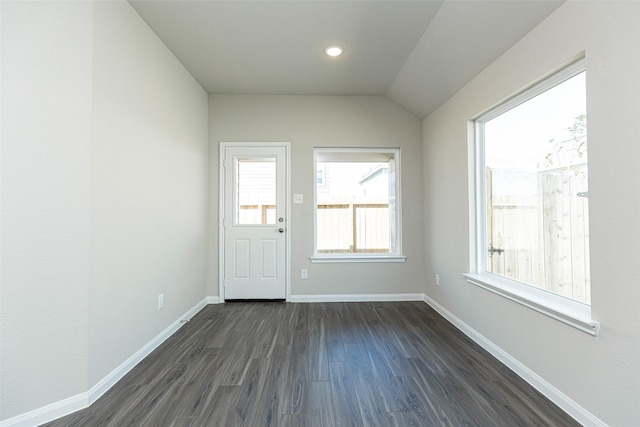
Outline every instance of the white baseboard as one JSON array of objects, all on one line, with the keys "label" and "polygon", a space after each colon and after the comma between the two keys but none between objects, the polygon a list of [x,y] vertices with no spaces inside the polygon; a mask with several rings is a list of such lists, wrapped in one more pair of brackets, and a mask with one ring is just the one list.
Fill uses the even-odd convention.
[{"label": "white baseboard", "polygon": [[407,301],[424,301],[424,294],[420,293],[407,293],[405,294],[349,294],[327,295],[290,295],[288,301],[291,302],[307,303],[318,302],[374,302]]},{"label": "white baseboard", "polygon": [[209,304],[217,304],[221,303],[219,296],[208,296],[206,299],[206,303]]},{"label": "white baseboard", "polygon": [[[434,309],[451,323],[495,357],[584,426],[595,427],[607,427],[607,425],[509,354],[482,335],[434,300],[424,294],[413,294],[311,295],[291,295],[289,302],[373,302],[396,301],[423,301]],[[220,304],[219,296],[209,296],[198,303],[95,385],[88,391],[0,422],[0,427],[32,427],[49,422],[87,407],[98,399],[143,359],[173,334],[188,320],[208,304]]]},{"label": "white baseboard", "polygon": [[0,427],[31,427],[40,425],[51,421],[87,407],[88,405],[88,393],[85,392],[62,400],[0,422]]},{"label": "white baseboard", "polygon": [[147,356],[167,339],[183,326],[185,320],[189,320],[203,308],[208,304],[208,297],[198,303],[149,342],[120,365],[90,389],[88,393],[89,401],[89,405],[91,405]]},{"label": "white baseboard", "polygon": [[429,305],[466,335],[486,350],[527,382],[581,424],[586,427],[607,427],[607,424],[596,417],[559,390],[501,348],[485,337],[427,295],[424,295],[424,302]]},{"label": "white baseboard", "polygon": [[215,297],[208,297],[198,303],[115,369],[96,384],[87,392],[76,395],[0,422],[0,427],[30,427],[37,426],[86,408],[92,404],[114,385],[142,360],[184,325],[184,321],[190,319],[209,303],[210,299]]}]

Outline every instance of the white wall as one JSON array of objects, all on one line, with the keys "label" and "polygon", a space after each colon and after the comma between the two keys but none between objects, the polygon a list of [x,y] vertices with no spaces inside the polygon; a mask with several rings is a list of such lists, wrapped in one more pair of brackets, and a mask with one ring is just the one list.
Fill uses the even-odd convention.
[{"label": "white wall", "polygon": [[89,280],[91,108],[92,4],[84,2],[13,2],[1,1],[2,11],[2,185],[1,354],[1,390],[0,417],[4,419],[84,391],[87,387],[88,284]]},{"label": "white wall", "polygon": [[[207,156],[207,95],[136,13],[127,2],[97,2],[95,6],[93,126],[91,208],[92,227],[89,344],[90,368],[89,383],[94,384],[205,296]],[[165,293],[165,309],[157,311],[157,295]]]},{"label": "white wall", "polygon": [[[514,357],[600,420],[613,426],[631,426],[640,423],[640,311],[638,305],[640,294],[636,272],[640,247],[640,191],[640,170],[637,166],[640,155],[640,128],[636,125],[640,114],[640,25],[640,2],[568,2],[560,8],[423,122],[425,191],[425,222],[427,278],[427,295]],[[593,318],[601,323],[601,333],[595,338],[557,321],[467,283],[461,275],[468,270],[469,239],[468,235],[467,120],[569,60],[582,51],[586,52],[589,135],[590,236]],[[430,277],[440,273],[441,287],[436,287]]]},{"label": "white wall", "polygon": [[[95,2],[2,2],[2,25],[2,397],[0,419],[5,420],[85,392],[205,297],[208,96],[125,1]],[[157,311],[157,295],[165,293],[165,309]]]},{"label": "white wall", "polygon": [[[639,419],[640,361],[640,291],[633,274],[640,242],[639,144],[640,76],[640,4],[633,2],[568,2],[423,122],[422,138],[419,121],[383,97],[210,96],[208,117],[206,95],[126,2],[0,2],[2,26],[1,295],[1,420],[86,391],[205,295],[217,295],[218,141],[288,141],[292,143],[292,192],[305,194],[305,205],[292,205],[292,294],[414,293],[423,291],[603,421],[613,425],[634,425]],[[590,177],[591,254],[593,314],[603,331],[595,338],[466,283],[461,275],[468,269],[467,120],[582,51],[587,53]],[[408,258],[405,264],[345,265],[309,264],[313,248],[312,155],[313,146],[400,146],[402,153],[404,251]],[[210,253],[206,255],[207,119],[210,133]],[[166,294],[166,309],[156,311],[156,299],[159,292]],[[299,268],[309,268],[309,280],[298,280]],[[439,272],[442,286],[436,288],[431,278]],[[205,262],[210,266],[205,290]]]},{"label": "white wall", "polygon": [[[291,295],[378,294],[421,293],[423,280],[423,210],[421,176],[421,134],[420,121],[385,97],[287,96],[209,95],[210,217],[209,276],[208,295],[218,296],[218,161],[219,142],[277,141],[291,143],[291,193],[304,194],[304,204],[291,204],[292,216],[289,223],[292,235],[291,262]],[[406,263],[364,264],[311,264],[307,258],[313,254],[313,147],[364,147],[401,147],[403,195],[403,245]],[[309,279],[299,279],[301,267],[308,269]]]}]

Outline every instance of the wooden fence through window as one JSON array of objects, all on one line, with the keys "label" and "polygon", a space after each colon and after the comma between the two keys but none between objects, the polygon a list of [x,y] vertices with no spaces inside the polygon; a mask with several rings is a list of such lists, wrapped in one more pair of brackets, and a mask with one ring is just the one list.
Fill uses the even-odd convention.
[{"label": "wooden fence through window", "polygon": [[348,204],[317,204],[317,247],[319,253],[389,253],[390,243],[389,204],[373,204],[352,203]]},{"label": "wooden fence through window", "polygon": [[525,195],[492,195],[494,172],[487,168],[487,270],[585,303],[590,304],[589,227],[587,181],[586,170],[574,168],[561,171],[555,170],[536,173],[537,194]]}]

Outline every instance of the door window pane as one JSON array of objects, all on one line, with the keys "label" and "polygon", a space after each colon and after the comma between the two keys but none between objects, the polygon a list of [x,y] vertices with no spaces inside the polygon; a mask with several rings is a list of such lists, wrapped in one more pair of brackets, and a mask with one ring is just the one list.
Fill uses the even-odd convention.
[{"label": "door window pane", "polygon": [[238,158],[235,163],[236,169],[235,225],[276,225],[276,216],[275,212],[276,204],[276,158],[264,158],[250,159]]}]

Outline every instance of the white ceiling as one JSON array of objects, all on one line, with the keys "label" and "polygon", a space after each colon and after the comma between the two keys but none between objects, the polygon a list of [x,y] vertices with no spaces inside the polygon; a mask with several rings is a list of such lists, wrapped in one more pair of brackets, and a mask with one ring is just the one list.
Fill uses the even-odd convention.
[{"label": "white ceiling", "polygon": [[[133,7],[204,88],[208,93],[315,95],[386,95],[420,118],[428,115],[559,6],[564,0],[430,0],[408,1],[351,0],[345,1],[323,0],[254,0],[128,0]],[[340,58],[327,58],[322,51],[331,43],[345,47],[345,53]]]}]

